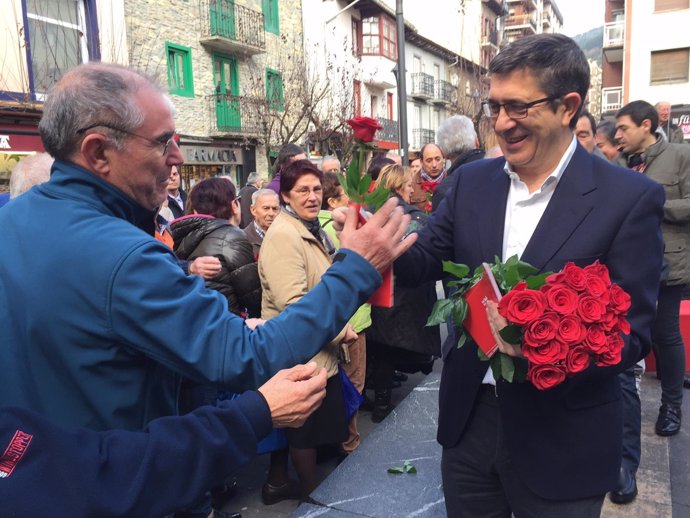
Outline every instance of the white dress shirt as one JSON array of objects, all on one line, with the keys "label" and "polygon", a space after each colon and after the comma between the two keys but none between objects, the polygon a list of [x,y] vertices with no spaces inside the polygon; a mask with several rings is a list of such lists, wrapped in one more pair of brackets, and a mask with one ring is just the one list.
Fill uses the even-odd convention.
[{"label": "white dress shirt", "polygon": [[[505,172],[510,178],[511,182],[506,204],[502,256],[502,260],[505,261],[514,255],[521,257],[538,224],[544,213],[549,202],[564,171],[568,165],[575,151],[577,141],[574,135],[572,141],[556,167],[539,188],[530,194],[528,187],[512,169],[506,161],[504,168]],[[491,368],[488,368],[482,383],[496,385]]]}]

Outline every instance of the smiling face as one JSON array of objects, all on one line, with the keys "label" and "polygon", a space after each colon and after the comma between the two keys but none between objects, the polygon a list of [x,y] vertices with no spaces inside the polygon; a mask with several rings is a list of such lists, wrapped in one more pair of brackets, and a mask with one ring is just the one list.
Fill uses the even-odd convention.
[{"label": "smiling face", "polygon": [[[575,93],[566,93],[554,112],[551,103],[546,102],[530,107],[525,118],[515,119],[508,117],[503,107],[496,118],[492,120],[499,144],[507,161],[515,172],[525,181],[529,178],[544,178],[554,170],[572,139],[572,131],[569,127],[569,122],[579,105],[579,95]],[[489,100],[501,104],[511,102],[526,103],[545,98],[549,95],[542,89],[533,73],[526,68],[502,75],[494,74],[491,78]]]},{"label": "smiling face", "polygon": [[299,177],[290,191],[281,193],[285,203],[291,207],[299,217],[307,221],[311,221],[316,220],[320,211],[322,202],[322,186],[321,181],[316,175],[308,173]]},{"label": "smiling face", "polygon": [[133,132],[161,144],[159,144],[134,136],[127,137],[125,148],[121,150],[112,147],[109,151],[110,170],[105,179],[143,207],[152,210],[157,208],[167,197],[172,167],[183,163],[184,158],[176,142],[171,142],[165,154],[163,152],[164,143],[174,134],[175,126],[171,109],[161,93],[149,87],[143,87],[136,93],[136,101],[144,115],[144,123]]}]

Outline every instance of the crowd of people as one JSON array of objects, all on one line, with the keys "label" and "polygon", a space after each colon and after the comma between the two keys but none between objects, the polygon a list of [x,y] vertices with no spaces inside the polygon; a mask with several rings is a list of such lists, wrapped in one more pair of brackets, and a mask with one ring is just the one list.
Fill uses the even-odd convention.
[{"label": "crowd of people", "polygon": [[[257,453],[270,453],[270,467],[260,495],[267,506],[286,499],[313,502],[310,495],[317,485],[317,449],[333,446],[343,458],[359,447],[358,408],[364,404],[378,423],[393,410],[391,392],[405,373],[430,373],[436,359],[442,358],[438,430],[447,516],[531,516],[598,517],[606,494],[619,505],[634,500],[641,452],[639,381],[646,353],[654,349],[662,393],[655,433],[670,437],[680,430],[686,353],[679,327],[679,306],[690,277],[690,148],[669,120],[669,103],[630,102],[610,120],[599,122],[582,108],[589,86],[589,68],[583,52],[566,36],[546,34],[520,39],[502,50],[489,67],[490,87],[482,108],[490,130],[479,135],[474,120],[456,114],[439,125],[435,143],[426,144],[403,165],[397,153],[372,157],[366,167],[375,188],[385,189],[390,199],[362,226],[349,204],[340,158],[328,155],[315,165],[298,144],[282,146],[270,176],[252,172],[240,190],[228,177],[207,178],[183,190],[178,168],[184,162],[176,137],[173,105],[157,83],[129,68],[96,62],[71,69],[50,91],[39,128],[47,153],[23,160],[12,175],[13,201],[0,210],[4,247],[0,259],[0,319],[4,345],[0,352],[6,387],[0,394],[0,450],[8,447],[0,462],[0,502],[15,515],[216,517],[233,488],[232,476]],[[590,368],[548,391],[495,379],[471,341],[460,349],[452,326],[443,345],[439,326],[425,326],[443,277],[442,260],[476,266],[515,255],[542,271],[558,271],[570,260],[585,266],[599,259],[631,297],[630,326],[619,365]],[[391,308],[366,303],[391,264],[395,265],[394,296]],[[519,358],[523,354],[497,333],[505,324],[490,303],[487,312],[500,352]],[[42,480],[40,497],[30,489]],[[140,476],[128,476],[134,463]]]}]

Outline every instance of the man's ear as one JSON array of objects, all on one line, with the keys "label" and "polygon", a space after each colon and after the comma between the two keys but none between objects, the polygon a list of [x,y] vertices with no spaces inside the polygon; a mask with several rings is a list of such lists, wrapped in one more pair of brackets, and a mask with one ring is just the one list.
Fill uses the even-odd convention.
[{"label": "man's ear", "polygon": [[576,92],[571,92],[563,96],[561,103],[565,108],[564,115],[564,121],[567,126],[569,126],[571,120],[575,117],[582,102],[580,95]]},{"label": "man's ear", "polygon": [[107,176],[111,171],[109,156],[111,151],[111,147],[105,136],[97,133],[93,133],[86,136],[83,140],[80,147],[81,155],[81,161],[87,169],[101,176]]},{"label": "man's ear", "polygon": [[645,119],[641,122],[640,127],[643,128],[648,134],[652,135],[651,127],[652,123],[650,119]]}]

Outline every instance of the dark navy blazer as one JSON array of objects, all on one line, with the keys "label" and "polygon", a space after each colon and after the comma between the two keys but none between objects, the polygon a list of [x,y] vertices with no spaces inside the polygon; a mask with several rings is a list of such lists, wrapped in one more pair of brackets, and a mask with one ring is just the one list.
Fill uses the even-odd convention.
[{"label": "dark navy blazer", "polygon": [[[626,338],[622,361],[618,366],[603,368],[592,367],[548,391],[540,391],[528,383],[512,384],[499,380],[497,391],[504,436],[516,469],[531,490],[542,497],[552,499],[574,499],[603,494],[615,486],[620,465],[622,426],[622,407],[617,374],[649,353],[663,253],[660,225],[663,215],[664,194],[661,186],[643,176],[590,155],[579,144],[521,258],[543,271],[558,271],[570,260],[583,267],[598,259],[609,267],[612,281],[621,285],[632,297],[632,307],[628,316],[632,329],[631,335]],[[420,234],[418,241],[395,265],[396,274],[402,282],[413,283],[441,277],[441,260],[450,260],[474,267],[502,255],[505,212],[510,180],[504,170],[505,159],[479,160],[462,168],[455,175],[453,187]],[[459,350],[455,346],[455,335],[452,331],[444,348],[446,352],[440,390],[438,440],[446,448],[457,444],[469,420],[488,363],[478,360],[476,344],[469,342]]]}]

